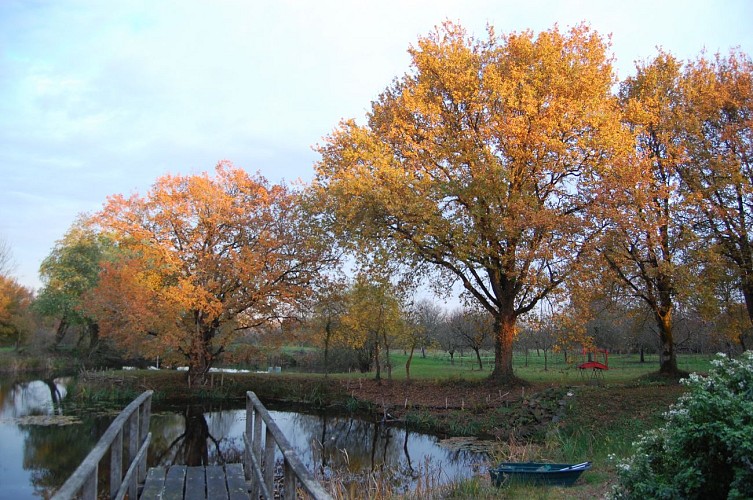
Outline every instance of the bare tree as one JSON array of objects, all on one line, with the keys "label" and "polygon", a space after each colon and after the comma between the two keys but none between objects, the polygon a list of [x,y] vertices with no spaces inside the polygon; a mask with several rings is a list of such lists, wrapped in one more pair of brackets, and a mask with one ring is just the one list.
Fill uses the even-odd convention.
[{"label": "bare tree", "polygon": [[10,245],[9,245],[5,239],[0,238],[0,276],[6,276],[10,274],[13,270],[15,266]]},{"label": "bare tree", "polygon": [[464,345],[470,348],[475,352],[480,370],[483,370],[483,364],[480,354],[480,350],[488,345],[492,338],[493,326],[493,319],[482,311],[470,309],[457,310],[450,314],[449,321],[451,329]]}]

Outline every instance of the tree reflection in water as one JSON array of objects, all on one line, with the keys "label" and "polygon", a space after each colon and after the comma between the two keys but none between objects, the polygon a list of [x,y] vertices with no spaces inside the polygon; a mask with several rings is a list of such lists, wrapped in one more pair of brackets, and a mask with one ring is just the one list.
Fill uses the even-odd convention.
[{"label": "tree reflection in water", "polygon": [[[348,487],[357,488],[371,476],[379,474],[387,477],[396,488],[408,490],[421,475],[424,479],[429,475],[443,481],[472,474],[472,464],[487,459],[483,454],[447,449],[438,445],[438,439],[432,436],[411,432],[401,424],[397,426],[345,416],[324,413],[312,414],[286,410],[277,412],[270,404],[270,414],[306,466],[324,479],[335,477]],[[152,425],[153,440],[149,460],[149,466],[179,464],[194,465],[242,462],[243,434],[245,430],[245,409],[230,410],[219,408],[192,406],[181,408],[179,413],[158,413],[153,416]],[[277,461],[282,459],[278,451]]]},{"label": "tree reflection in water", "polygon": [[[80,420],[64,418],[63,400],[70,377],[35,380],[0,379],[0,424],[5,428],[2,456],[0,460],[0,483],[3,487],[2,495],[12,491],[15,496],[33,496],[47,497],[68,478],[72,471],[83,459],[109,424],[111,417],[82,416]],[[26,474],[10,471],[18,471],[19,466]],[[11,432],[14,427],[18,432]]]},{"label": "tree reflection in water", "polygon": [[[473,462],[485,460],[480,454],[447,449],[439,446],[437,438],[378,422],[371,422],[340,414],[311,414],[293,410],[277,411],[270,405],[270,413],[305,465],[321,477],[335,479],[356,493],[374,474],[389,478],[392,485],[405,490],[416,484],[418,476],[426,477],[429,467],[445,481],[471,474]],[[118,411],[101,414],[98,407],[71,406],[64,409],[65,382],[60,379],[25,382],[0,380],[0,431],[4,432],[3,452],[0,456],[0,496],[20,491],[20,497],[47,496],[64,482],[96,443]],[[177,408],[154,404],[151,422],[152,441],[148,453],[149,467],[177,464],[194,465],[235,463],[243,461],[243,434],[245,430],[245,408],[229,409],[213,406],[190,405]],[[75,425],[56,425],[27,423],[26,418],[41,415],[45,421],[62,422],[72,416],[63,414],[65,409],[78,415]]]},{"label": "tree reflection in water", "polygon": [[457,449],[450,449],[440,446],[438,438],[410,431],[406,424],[388,425],[380,421],[373,422],[348,417],[272,411],[273,416],[305,464],[326,480],[333,480],[342,485],[349,496],[364,492],[363,488],[381,481],[397,491],[408,492],[421,481],[430,481],[438,484],[461,477],[470,476],[477,467],[487,459],[486,454]]},{"label": "tree reflection in water", "polygon": [[149,453],[149,464],[165,466],[175,464],[193,466],[221,464],[242,461],[242,435],[239,438],[232,436],[232,427],[236,419],[238,411],[224,411],[220,408],[215,408],[198,405],[188,405],[179,413],[160,414],[153,416],[151,428],[154,440]]}]

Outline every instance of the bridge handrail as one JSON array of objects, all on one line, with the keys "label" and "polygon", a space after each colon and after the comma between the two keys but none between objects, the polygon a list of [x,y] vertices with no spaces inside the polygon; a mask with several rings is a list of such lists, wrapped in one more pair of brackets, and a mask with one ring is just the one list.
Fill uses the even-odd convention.
[{"label": "bridge handrail", "polygon": [[[151,413],[151,400],[153,391],[149,390],[144,392],[127,406],[112,422],[97,444],[63,485],[53,496],[53,500],[67,500],[81,495],[84,500],[97,499],[97,481],[99,462],[110,449],[110,491],[109,498],[114,499],[123,498],[128,491],[129,498],[136,498],[138,485],[146,477],[146,450],[151,439],[151,433],[148,432]],[[122,468],[123,446],[123,429],[127,423],[129,427],[129,438],[128,449],[129,466],[124,478]]]},{"label": "bridge handrail", "polygon": [[[284,459],[283,470],[284,499],[294,499],[296,495],[296,482],[315,500],[332,500],[331,496],[306,468],[300,460],[292,447],[265,407],[252,390],[247,392],[245,465],[247,477],[252,477],[252,498],[258,498],[260,490],[265,498],[270,498],[274,490],[274,462],[275,444],[280,450]],[[262,468],[261,427],[262,420],[266,428],[264,443],[264,459]]]}]

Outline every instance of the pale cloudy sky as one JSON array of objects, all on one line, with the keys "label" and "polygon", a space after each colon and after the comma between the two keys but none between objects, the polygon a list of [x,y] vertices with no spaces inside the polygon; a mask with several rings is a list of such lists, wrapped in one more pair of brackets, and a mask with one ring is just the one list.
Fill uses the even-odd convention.
[{"label": "pale cloudy sky", "polygon": [[753,55],[753,0],[554,1],[470,0],[341,1],[243,0],[0,0],[0,237],[10,245],[17,265],[15,275],[23,284],[39,289],[38,266],[80,213],[98,210],[108,194],[143,192],[162,174],[210,172],[219,160],[226,159],[250,171],[259,171],[272,181],[312,178],[316,155],[311,149],[344,118],[363,118],[373,99],[395,78],[409,70],[408,47],[447,18],[461,23],[472,33],[482,35],[487,22],[499,33],[529,29],[542,32],[557,23],[563,29],[585,20],[601,34],[611,34],[619,77],[632,73],[633,61],[651,58],[659,45],[682,59],[695,58],[704,47],[710,54],[736,46]]}]

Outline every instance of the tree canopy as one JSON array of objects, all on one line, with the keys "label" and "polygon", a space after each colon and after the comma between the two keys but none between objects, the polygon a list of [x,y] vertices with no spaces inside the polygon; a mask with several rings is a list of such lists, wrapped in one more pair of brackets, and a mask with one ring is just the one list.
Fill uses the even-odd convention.
[{"label": "tree canopy", "polygon": [[734,275],[745,302],[749,319],[753,321],[753,199],[753,63],[748,55],[733,49],[727,56],[718,55],[712,60],[702,57],[686,65],[682,86],[684,119],[682,133],[683,144],[687,151],[686,160],[680,171],[684,187],[696,202],[697,215],[695,229],[700,235],[712,243],[713,247],[724,260],[723,265]]},{"label": "tree canopy", "polygon": [[99,282],[100,263],[111,257],[115,250],[112,241],[104,234],[98,234],[88,227],[86,218],[80,218],[56,244],[49,256],[45,258],[40,267],[40,275],[43,285],[34,303],[34,308],[43,316],[55,318],[58,322],[55,338],[55,346],[61,342],[70,327],[81,327],[89,335],[90,347],[95,347],[98,335],[98,325],[92,317],[86,315],[83,308],[83,301],[87,295]]},{"label": "tree canopy", "polygon": [[94,218],[101,232],[114,239],[119,251],[119,258],[104,264],[98,285],[87,298],[87,311],[98,319],[102,334],[143,355],[162,355],[174,361],[188,361],[190,382],[201,382],[214,361],[240,333],[267,323],[281,320],[293,314],[297,301],[310,294],[323,268],[330,263],[332,245],[324,241],[317,229],[303,213],[298,194],[284,185],[270,185],[261,175],[252,176],[224,161],[218,165],[214,175],[166,176],[159,178],[145,196],[112,196]]},{"label": "tree canopy", "polygon": [[345,120],[318,149],[321,155],[314,186],[326,200],[329,215],[338,221],[341,236],[363,251],[385,246],[392,255],[431,265],[450,281],[459,281],[472,298],[492,315],[495,325],[495,379],[513,381],[512,348],[516,320],[560,285],[589,240],[592,225],[585,211],[594,198],[593,183],[622,142],[616,100],[610,91],[614,81],[607,41],[583,25],[562,34],[557,28],[537,34],[526,32],[497,36],[491,28],[485,40],[469,37],[461,27],[448,22],[410,49],[412,71],[398,79],[373,102],[366,126]]},{"label": "tree canopy", "polygon": [[688,202],[680,190],[679,166],[686,160],[679,134],[682,126],[680,89],[681,63],[669,54],[661,53],[648,63],[638,64],[636,74],[622,82],[619,93],[624,122],[633,135],[633,150],[618,167],[605,176],[605,193],[611,195],[600,204],[607,229],[601,237],[602,256],[607,262],[606,270],[630,296],[642,301],[653,313],[661,341],[660,371],[670,373],[677,372],[673,333],[674,298],[688,283],[687,255],[693,239],[688,220]]}]

